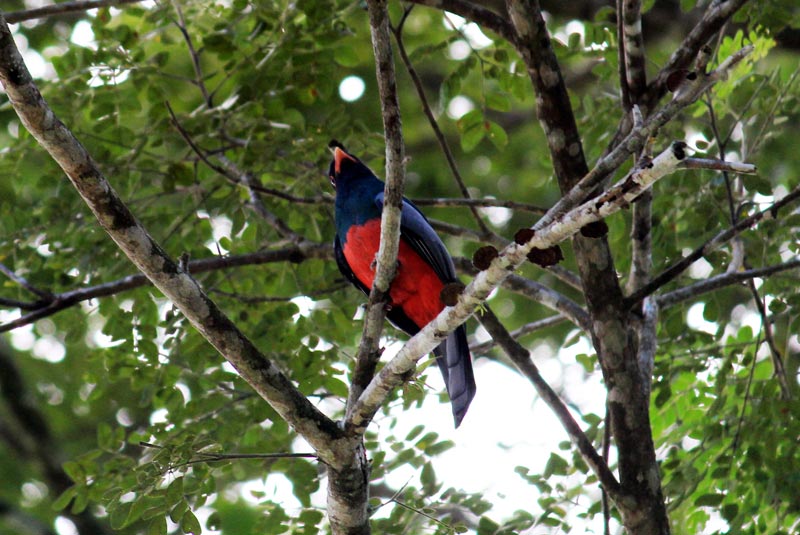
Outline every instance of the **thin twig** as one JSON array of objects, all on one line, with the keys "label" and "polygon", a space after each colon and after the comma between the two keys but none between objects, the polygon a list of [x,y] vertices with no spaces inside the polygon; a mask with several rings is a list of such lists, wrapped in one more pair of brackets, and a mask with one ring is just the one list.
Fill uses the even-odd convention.
[{"label": "thin twig", "polygon": [[[0,334],[34,322],[39,319],[50,316],[84,301],[117,294],[149,284],[149,280],[142,274],[135,274],[111,282],[69,291],[53,295],[53,299],[29,313],[0,325]],[[331,259],[333,255],[331,244],[317,244],[305,243],[283,249],[262,251],[248,254],[209,258],[190,261],[188,265],[190,273],[198,273],[243,266],[279,262],[289,262],[298,263],[310,258]]]},{"label": "thin twig", "polygon": [[770,353],[774,368],[773,373],[777,378],[781,393],[781,398],[785,400],[791,399],[791,390],[782,355],[775,342],[772,327],[763,298],[760,295],[754,283],[753,279],[749,279],[747,284],[752,296],[761,320],[765,340]]},{"label": "thin twig", "polygon": [[169,102],[165,102],[173,124],[195,154],[210,168],[233,184],[245,187],[250,195],[251,204],[255,210],[279,235],[297,242],[302,241],[302,237],[293,230],[282,220],[276,216],[263,205],[251,186],[254,180],[250,174],[241,170],[232,162],[222,155],[214,156],[221,164],[213,163],[205,151],[196,144],[189,133],[179,122]]},{"label": "thin twig", "polygon": [[[561,324],[568,319],[561,315],[554,315],[543,319],[528,323],[517,329],[510,332],[510,336],[516,341],[523,336],[546,328],[554,325]],[[488,341],[470,346],[470,350],[473,355],[478,355],[485,354],[498,344],[493,338]]]},{"label": "thin twig", "polygon": [[5,265],[0,262],[0,272],[17,284],[32,293],[44,300],[53,300],[53,294],[48,291],[40,289],[30,283],[23,277],[18,275]]},{"label": "thin twig", "polygon": [[[724,273],[696,283],[664,294],[657,297],[657,303],[660,308],[668,308],[681,302],[721,288],[756,278],[763,278],[785,271],[800,269],[800,260],[792,260],[784,263],[760,268]],[[628,301],[633,303],[633,298]]]},{"label": "thin twig", "polygon": [[343,282],[328,288],[325,288],[292,296],[248,296],[216,289],[209,290],[209,293],[213,293],[236,299],[242,303],[251,304],[255,304],[277,302],[287,302],[300,297],[308,297],[312,298],[336,292],[343,289],[350,284]]},{"label": "thin twig", "polygon": [[188,32],[182,10],[178,1],[173,0],[172,4],[177,14],[178,18],[176,25],[180,31],[185,41],[190,54],[195,75],[195,84],[200,89],[207,107],[210,109],[214,107],[213,100],[206,87],[198,53],[194,46],[191,38]]},{"label": "thin twig", "polygon": [[751,365],[746,386],[744,399],[733,441],[731,446],[732,450],[732,455],[736,455],[741,434],[742,427],[744,422],[744,416],[750,397],[751,388],[754,375],[755,368],[758,361],[756,353],[760,344],[760,335],[756,341],[754,350],[753,352]]},{"label": "thin twig", "polygon": [[[397,26],[393,31],[399,54],[411,78],[416,90],[420,103],[442,151],[454,178],[463,196],[467,199],[471,197],[459,170],[454,157],[433,113],[425,93],[424,87],[420,78],[410,60],[405,48],[402,34],[405,21],[413,8],[411,4],[404,12],[403,16]],[[474,206],[469,206],[472,214],[482,233],[486,235],[492,234]]]}]

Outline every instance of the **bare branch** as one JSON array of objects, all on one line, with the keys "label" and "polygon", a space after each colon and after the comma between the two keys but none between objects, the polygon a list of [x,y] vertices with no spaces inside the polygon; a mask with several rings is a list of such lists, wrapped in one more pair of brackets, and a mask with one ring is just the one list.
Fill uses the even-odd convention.
[{"label": "bare branch", "polygon": [[256,194],[255,179],[248,173],[241,170],[231,161],[221,154],[213,156],[220,164],[211,161],[212,156],[198,146],[194,141],[191,136],[179,122],[170,104],[165,102],[173,124],[195,154],[210,168],[234,184],[247,188],[251,205],[259,216],[263,219],[281,236],[297,242],[304,240],[301,236],[295,232],[283,221],[266,208]]},{"label": "bare branch", "polygon": [[622,7],[618,11],[618,15],[621,19],[622,32],[623,36],[624,59],[626,79],[626,85],[630,94],[631,104],[639,104],[642,95],[646,88],[646,72],[645,68],[646,62],[644,50],[644,42],[642,33],[641,12],[641,0],[619,0],[617,5]]},{"label": "bare branch", "polygon": [[661,295],[656,298],[659,308],[667,308],[682,302],[716,290],[755,278],[767,277],[771,275],[785,271],[800,269],[800,260],[793,260],[777,265],[721,274],[699,282]]},{"label": "bare branch", "polygon": [[667,79],[676,72],[690,67],[703,46],[717,33],[748,0],[727,0],[725,1],[711,2],[699,23],[694,27],[648,87],[648,101],[652,103],[661,98],[667,91]]},{"label": "bare branch", "polygon": [[737,162],[732,162],[721,160],[701,158],[687,158],[680,166],[686,169],[705,169],[746,174],[757,174],[757,167],[752,164]]},{"label": "bare branch", "polygon": [[[564,295],[543,284],[521,276],[512,274],[502,282],[502,287],[526,297],[558,313],[578,327],[588,333],[591,331],[591,319],[588,313],[578,304]],[[454,258],[454,262],[458,270],[473,276],[479,273],[470,260],[463,257]]]},{"label": "bare branch", "polygon": [[785,367],[782,354],[777,347],[774,339],[772,326],[767,311],[765,301],[760,295],[754,283],[753,279],[749,279],[746,284],[752,295],[761,320],[765,340],[769,349],[773,365],[773,373],[776,377],[781,390],[781,395],[782,399],[787,400],[791,399],[791,389]]},{"label": "bare branch", "polygon": [[484,7],[477,3],[464,0],[409,0],[413,3],[456,14],[472,22],[475,22],[484,28],[492,31],[503,38],[507,41],[513,43],[516,38],[516,34],[512,25],[506,18],[499,14]]},{"label": "bare branch", "polygon": [[184,39],[190,54],[195,75],[195,84],[200,89],[207,107],[210,109],[214,107],[213,100],[206,87],[200,63],[200,57],[192,42],[188,32],[182,10],[179,2],[173,0],[172,3],[178,17],[176,24]]},{"label": "bare branch", "polygon": [[376,66],[376,74],[379,90],[386,145],[386,178],[382,216],[380,244],[376,259],[376,271],[367,306],[362,335],[356,358],[356,363],[347,403],[348,413],[373,376],[380,355],[378,344],[383,324],[390,285],[396,274],[396,266],[400,235],[401,210],[405,178],[405,153],[391,44],[390,22],[386,0],[371,0],[368,5],[372,43]]},{"label": "bare branch", "polygon": [[4,17],[8,24],[12,24],[24,21],[49,17],[59,15],[81,12],[104,7],[111,7],[142,2],[144,0],[78,0],[80,1],[65,2],[34,9],[7,13]]},{"label": "bare branch", "polygon": [[695,101],[701,95],[718,81],[726,79],[730,70],[753,51],[753,46],[746,46],[728,57],[711,73],[697,75],[694,80],[686,80],[684,84],[676,93],[672,100],[655,113],[647,118],[638,128],[634,128],[613,150],[599,160],[592,169],[559,200],[549,212],[538,221],[536,227],[547,225],[553,217],[586,198],[611,173],[620,167],[631,154],[636,154],[644,148],[645,144],[658,129],[672,119],[681,110]]},{"label": "bare branch", "polygon": [[792,203],[800,198],[800,187],[797,187],[781,199],[766,209],[740,220],[733,226],[721,232],[695,249],[689,254],[669,267],[647,284],[629,296],[625,300],[626,306],[630,307],[634,306],[643,298],[652,294],[662,287],[676,278],[693,263],[734,237],[742,231],[751,227],[763,219],[776,218],[781,208]]},{"label": "bare branch", "polygon": [[[509,333],[512,339],[517,340],[523,336],[564,322],[567,319],[561,315],[555,315],[526,324],[519,328]],[[473,355],[480,355],[486,353],[499,343],[493,338],[486,342],[470,346],[470,350]]]},{"label": "bare branch", "polygon": [[42,290],[31,284],[23,277],[19,276],[6,266],[0,262],[0,273],[2,273],[11,280],[30,292],[44,300],[52,299],[52,293],[48,291]]},{"label": "bare branch", "polygon": [[514,210],[525,211],[540,214],[546,213],[547,208],[536,205],[508,200],[487,198],[416,198],[411,200],[415,205],[422,206],[426,205],[430,206],[449,207],[447,206],[459,207],[463,206],[474,207],[500,207]]}]

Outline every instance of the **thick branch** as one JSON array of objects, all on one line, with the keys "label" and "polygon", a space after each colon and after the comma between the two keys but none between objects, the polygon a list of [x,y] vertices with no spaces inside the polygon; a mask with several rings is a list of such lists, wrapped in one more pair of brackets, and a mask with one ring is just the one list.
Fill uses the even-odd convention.
[{"label": "thick branch", "polygon": [[641,19],[641,0],[619,0],[621,7],[621,13],[618,13],[622,21],[625,71],[626,75],[626,83],[632,104],[638,104],[642,94],[646,88],[646,78],[644,44]]},{"label": "thick branch", "polygon": [[[642,150],[648,140],[657,132],[659,128],[674,118],[682,109],[691,104],[718,81],[726,79],[730,70],[752,52],[753,46],[746,46],[728,57],[713,71],[707,74],[699,72],[694,80],[686,80],[684,84],[676,93],[672,100],[635,127],[631,131],[613,150],[596,162],[595,166],[578,181],[556,204],[547,214],[539,220],[538,225],[545,226],[552,217],[573,206],[590,195],[603,180],[621,166],[629,156]],[[702,159],[691,158],[692,166],[700,167]]]},{"label": "thick branch", "polygon": [[194,279],[177,265],[141,225],[113,189],[87,151],[51,110],[34,84],[1,14],[0,17],[0,80],[16,112],[27,129],[61,167],[109,235],[129,258],[183,313],[192,324],[237,370],[244,379],[302,436],[309,442],[326,462],[339,463],[339,449],[349,446],[338,427],[303,396],[294,386],[236,327],[205,294]]},{"label": "thick branch", "polygon": [[380,355],[378,345],[383,323],[390,285],[396,274],[396,264],[399,245],[401,213],[405,176],[405,158],[400,114],[391,44],[390,21],[385,0],[375,0],[368,3],[372,43],[376,66],[376,78],[378,83],[386,144],[386,180],[381,225],[380,246],[375,260],[376,270],[366,312],[363,331],[356,358],[356,363],[347,404],[347,413],[372,378]]}]

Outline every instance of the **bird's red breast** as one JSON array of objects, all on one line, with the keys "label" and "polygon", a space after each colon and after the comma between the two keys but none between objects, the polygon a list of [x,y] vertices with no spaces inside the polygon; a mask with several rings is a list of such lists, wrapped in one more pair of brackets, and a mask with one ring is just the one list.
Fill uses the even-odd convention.
[{"label": "bird's red breast", "polygon": [[[399,307],[420,329],[434,319],[444,307],[439,296],[444,285],[431,266],[427,263],[401,238],[399,243],[398,262],[398,272],[390,287],[390,295],[392,307]],[[362,284],[368,288],[372,287],[375,267],[373,263],[380,244],[380,219],[375,218],[361,225],[354,225],[348,230],[343,250],[346,259],[352,271]]]}]

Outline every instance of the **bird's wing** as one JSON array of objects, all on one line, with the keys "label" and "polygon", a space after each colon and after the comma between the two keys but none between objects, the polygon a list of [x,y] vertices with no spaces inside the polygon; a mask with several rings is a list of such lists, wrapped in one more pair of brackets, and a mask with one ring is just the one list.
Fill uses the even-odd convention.
[{"label": "bird's wing", "polygon": [[[456,281],[455,269],[452,260],[443,243],[428,221],[419,209],[407,200],[403,199],[401,211],[401,238],[432,267],[437,275],[443,282],[447,283]],[[383,209],[384,192],[380,192],[375,198],[376,205]]]}]

